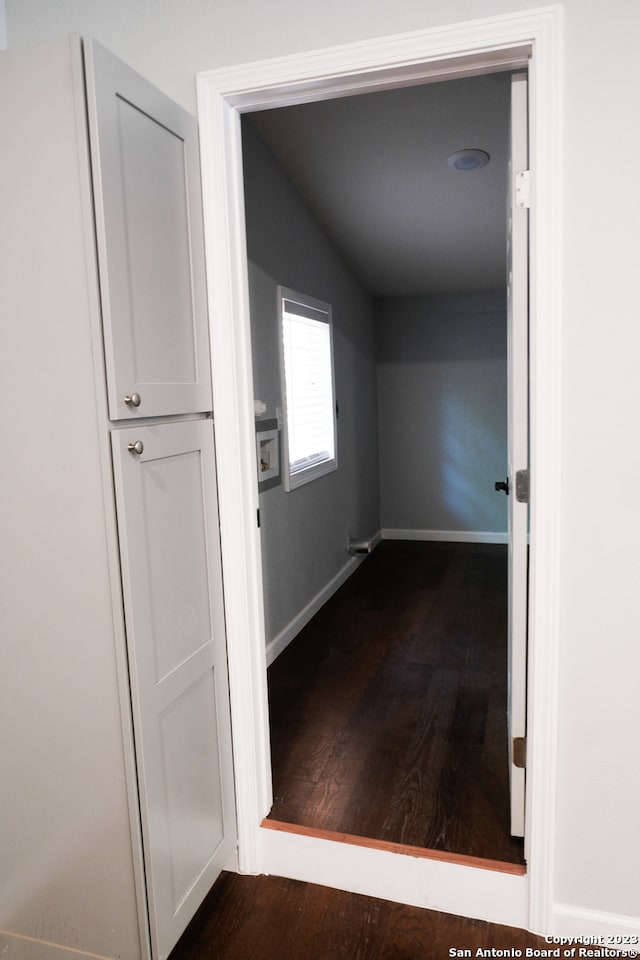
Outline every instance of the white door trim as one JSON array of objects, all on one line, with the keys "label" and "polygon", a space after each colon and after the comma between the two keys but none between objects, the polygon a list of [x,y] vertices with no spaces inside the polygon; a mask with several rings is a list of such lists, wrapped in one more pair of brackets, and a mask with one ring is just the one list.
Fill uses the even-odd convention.
[{"label": "white door trim", "polygon": [[556,725],[559,630],[559,494],[560,434],[561,174],[562,7],[552,6],[540,9],[205,72],[198,76],[198,87],[220,511],[237,796],[240,870],[250,873],[269,872],[263,831],[259,825],[271,804],[261,559],[256,516],[258,496],[255,474],[254,408],[243,195],[240,114],[248,110],[315,100],[511,66],[521,66],[530,57],[531,165],[535,172],[531,218],[531,426],[532,475],[527,822],[529,929],[548,932],[552,921],[555,842]]},{"label": "white door trim", "polygon": [[528,373],[529,257],[528,252],[529,210],[518,203],[516,186],[519,173],[528,169],[528,79],[525,73],[512,74],[508,208],[507,253],[507,275],[508,461],[508,480],[510,487],[507,506],[508,530],[508,735],[511,833],[522,838],[525,834],[525,803],[526,771],[515,763],[513,739],[526,737],[527,671],[528,533],[528,505],[516,497],[516,471],[528,469],[529,452],[528,421],[529,390]]}]

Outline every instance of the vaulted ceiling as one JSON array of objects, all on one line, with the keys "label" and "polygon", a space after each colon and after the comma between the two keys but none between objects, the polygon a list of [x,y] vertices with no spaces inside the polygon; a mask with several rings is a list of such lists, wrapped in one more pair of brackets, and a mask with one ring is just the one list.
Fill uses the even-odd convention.
[{"label": "vaulted ceiling", "polygon": [[[372,295],[392,296],[494,289],[505,287],[507,174],[509,135],[510,75],[504,73],[445,81],[253,113],[250,119],[340,253]],[[451,168],[446,161],[451,154],[465,148],[478,148],[490,154],[490,162],[481,169],[463,172]]]}]

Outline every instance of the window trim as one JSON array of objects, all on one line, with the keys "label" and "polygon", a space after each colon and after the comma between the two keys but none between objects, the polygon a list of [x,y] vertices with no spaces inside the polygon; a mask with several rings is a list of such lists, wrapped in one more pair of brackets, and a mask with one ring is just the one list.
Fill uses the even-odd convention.
[{"label": "window trim", "polygon": [[[338,450],[333,329],[332,306],[328,303],[278,284],[277,291],[280,372],[282,414],[282,478],[284,488],[288,493],[338,469]],[[329,339],[332,399],[332,421],[334,445],[333,457],[300,469],[292,473],[289,458],[289,440],[288,425],[283,321],[285,310],[285,301],[301,306],[300,316],[328,323]],[[313,316],[321,313],[327,320]]]}]

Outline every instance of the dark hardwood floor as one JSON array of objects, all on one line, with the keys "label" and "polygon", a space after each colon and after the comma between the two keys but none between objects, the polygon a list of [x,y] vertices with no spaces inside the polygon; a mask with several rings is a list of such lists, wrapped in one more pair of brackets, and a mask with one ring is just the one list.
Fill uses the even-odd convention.
[{"label": "dark hardwood floor", "polygon": [[489,544],[383,541],[268,670],[274,796],[271,820],[396,843],[522,865],[524,844],[509,835],[506,692],[507,547]]},{"label": "dark hardwood floor", "polygon": [[349,893],[298,881],[270,876],[254,877],[223,873],[171,955],[169,960],[442,960],[451,956],[450,950],[470,951],[468,956],[477,956],[476,950],[521,950],[524,957],[527,947],[538,950],[550,949],[543,939],[520,930]]}]

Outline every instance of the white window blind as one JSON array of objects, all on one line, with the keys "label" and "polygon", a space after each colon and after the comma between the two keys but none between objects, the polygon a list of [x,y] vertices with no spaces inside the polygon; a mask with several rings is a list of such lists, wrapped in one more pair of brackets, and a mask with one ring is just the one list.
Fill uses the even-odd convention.
[{"label": "white window blind", "polygon": [[286,458],[285,487],[291,489],[336,469],[335,408],[333,377],[331,307],[299,294],[281,290],[281,326],[283,373],[283,394],[285,413],[285,452]]}]

